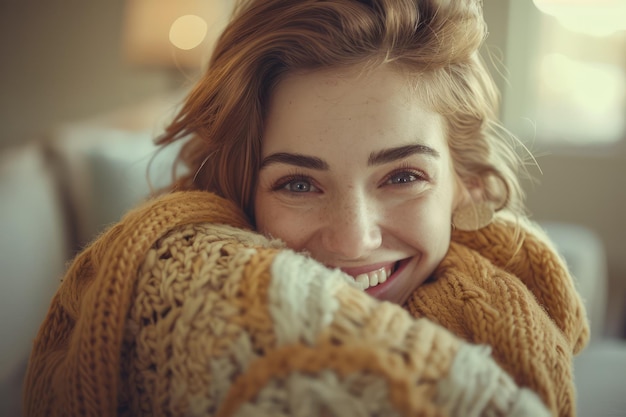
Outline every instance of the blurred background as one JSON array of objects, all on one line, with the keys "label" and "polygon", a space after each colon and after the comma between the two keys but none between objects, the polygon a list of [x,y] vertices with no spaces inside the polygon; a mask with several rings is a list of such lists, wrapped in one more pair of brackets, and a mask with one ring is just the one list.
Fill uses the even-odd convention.
[{"label": "blurred background", "polygon": [[[502,120],[505,126],[523,141],[536,158],[539,167],[528,166],[534,180],[526,183],[529,212],[536,221],[564,223],[581,226],[592,233],[602,247],[607,273],[606,321],[601,331],[608,336],[623,337],[626,333],[626,246],[623,240],[626,228],[626,0],[533,0],[516,1],[484,0],[484,11],[490,34],[484,47],[490,58],[492,72],[502,94]],[[571,241],[585,237],[572,235]]]},{"label": "blurred background", "polygon": [[[158,155],[145,178],[154,149],[151,141],[171,118],[184,95],[203,69],[214,41],[232,8],[231,0],[101,0],[87,2],[76,0],[0,0],[0,121],[0,266],[0,313],[4,317],[0,337],[0,406],[0,415],[16,414],[19,385],[30,345],[69,258],[149,191],[148,180],[155,186],[166,183],[175,149]],[[547,226],[575,274],[590,310],[595,338],[623,340],[626,333],[626,218],[626,0],[484,0],[484,10],[490,33],[483,51],[502,93],[502,118],[504,125],[519,137],[534,155],[539,167],[527,167],[536,180],[525,182],[531,217]]]}]

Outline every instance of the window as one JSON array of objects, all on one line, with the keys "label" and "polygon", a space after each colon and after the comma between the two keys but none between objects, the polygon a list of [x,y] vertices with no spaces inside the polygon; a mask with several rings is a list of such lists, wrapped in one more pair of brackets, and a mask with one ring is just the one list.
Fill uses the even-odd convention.
[{"label": "window", "polygon": [[510,2],[511,25],[507,47],[509,51],[506,64],[511,76],[505,92],[504,113],[505,124],[521,138],[533,140],[538,147],[555,146],[599,145],[615,144],[626,139],[626,0],[535,0],[531,2]]}]

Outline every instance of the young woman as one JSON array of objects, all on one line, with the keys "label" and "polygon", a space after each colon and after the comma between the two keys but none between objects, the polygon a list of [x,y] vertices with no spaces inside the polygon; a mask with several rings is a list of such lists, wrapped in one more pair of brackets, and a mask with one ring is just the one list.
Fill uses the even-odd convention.
[{"label": "young woman", "polygon": [[253,0],[241,3],[217,45],[206,72],[158,143],[186,140],[179,157],[188,173],[175,181],[171,193],[133,211],[74,260],[34,346],[25,393],[27,415],[82,414],[251,415],[575,415],[570,358],[585,345],[588,335],[584,310],[565,267],[543,235],[525,218],[518,172],[523,164],[497,122],[497,92],[477,53],[486,33],[479,1],[405,0]]}]

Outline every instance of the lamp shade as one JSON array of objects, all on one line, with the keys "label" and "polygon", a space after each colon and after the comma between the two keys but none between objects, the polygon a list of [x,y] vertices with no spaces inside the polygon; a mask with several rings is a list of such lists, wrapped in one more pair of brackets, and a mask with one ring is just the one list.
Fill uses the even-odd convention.
[{"label": "lamp shade", "polygon": [[214,44],[226,25],[234,6],[234,0],[126,0],[122,37],[124,58],[130,65],[158,68],[201,68],[207,63]]}]

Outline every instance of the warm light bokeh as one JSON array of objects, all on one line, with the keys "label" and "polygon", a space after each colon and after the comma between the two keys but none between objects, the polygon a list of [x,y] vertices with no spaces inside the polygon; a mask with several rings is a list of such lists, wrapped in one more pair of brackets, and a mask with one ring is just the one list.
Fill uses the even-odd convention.
[{"label": "warm light bokeh", "polygon": [[171,43],[178,48],[184,50],[190,50],[200,45],[206,37],[208,26],[204,19],[196,15],[185,15],[176,19],[172,24],[170,28],[169,37]]}]

